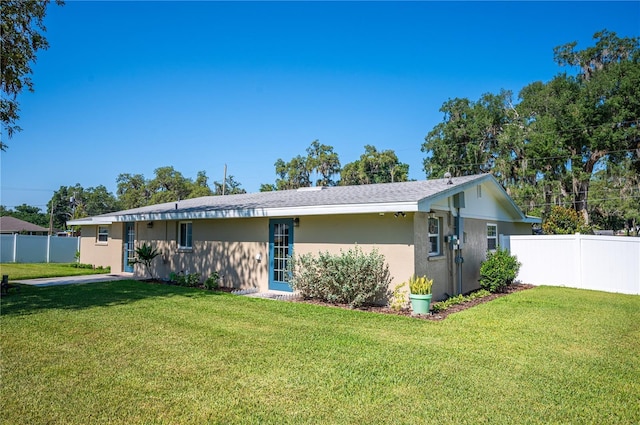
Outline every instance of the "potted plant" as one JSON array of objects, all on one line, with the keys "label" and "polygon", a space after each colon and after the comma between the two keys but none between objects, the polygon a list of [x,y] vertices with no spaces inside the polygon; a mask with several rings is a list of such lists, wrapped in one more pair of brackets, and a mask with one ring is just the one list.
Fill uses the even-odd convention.
[{"label": "potted plant", "polygon": [[432,301],[432,292],[433,279],[428,279],[426,276],[418,277],[414,275],[408,280],[410,292],[409,297],[414,314],[429,314],[431,299]]}]

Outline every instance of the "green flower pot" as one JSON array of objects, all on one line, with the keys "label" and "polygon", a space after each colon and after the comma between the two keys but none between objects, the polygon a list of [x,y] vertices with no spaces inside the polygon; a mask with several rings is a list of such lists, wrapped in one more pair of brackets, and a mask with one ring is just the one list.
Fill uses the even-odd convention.
[{"label": "green flower pot", "polygon": [[429,314],[430,309],[430,305],[432,298],[432,294],[409,294],[410,302],[411,302],[412,310],[414,314]]}]

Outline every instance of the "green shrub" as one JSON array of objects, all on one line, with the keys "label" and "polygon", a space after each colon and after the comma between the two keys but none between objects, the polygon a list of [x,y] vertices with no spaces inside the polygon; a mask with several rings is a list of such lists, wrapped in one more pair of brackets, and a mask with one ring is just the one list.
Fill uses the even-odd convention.
[{"label": "green shrub", "polygon": [[149,275],[150,279],[153,279],[152,267],[153,260],[161,254],[157,249],[152,247],[152,245],[145,242],[142,246],[135,249],[136,257],[129,260],[129,264],[134,265],[139,263],[144,265]]},{"label": "green shrub", "polygon": [[441,312],[455,305],[461,304],[478,298],[482,298],[491,295],[489,291],[485,289],[481,289],[466,296],[461,295],[453,296],[443,301],[437,302],[432,304],[432,309],[434,313]]},{"label": "green shrub", "polygon": [[397,311],[402,310],[407,307],[408,301],[407,297],[407,293],[405,289],[407,283],[405,282],[396,286],[388,295],[389,302],[389,306],[392,310]]},{"label": "green shrub", "polygon": [[204,287],[209,290],[217,290],[219,287],[219,283],[220,277],[218,272],[214,271],[204,282]]},{"label": "green shrub", "polygon": [[381,299],[386,294],[391,280],[388,268],[384,257],[375,250],[367,254],[363,253],[360,247],[356,247],[338,255],[327,252],[319,252],[317,256],[307,254],[297,257],[292,257],[289,262],[290,284],[294,290],[299,291],[303,297],[334,303],[348,304],[352,307],[358,307]]},{"label": "green shrub", "polygon": [[184,274],[182,271],[178,273],[171,272],[169,276],[169,281],[180,286],[191,287],[196,287],[200,285],[201,279],[201,274],[197,273],[190,273]]},{"label": "green shrub", "polygon": [[74,268],[89,269],[93,269],[95,268],[94,265],[90,264],[80,263],[71,263],[67,266]]},{"label": "green shrub", "polygon": [[521,265],[517,260],[516,256],[510,255],[508,251],[499,247],[496,251],[487,253],[487,259],[481,264],[480,271],[480,283],[481,287],[493,293],[498,292],[503,292],[507,286],[511,284],[515,279]]},{"label": "green shrub", "polygon": [[542,224],[542,229],[545,234],[571,234],[578,233],[587,234],[592,233],[591,227],[585,224],[583,218],[573,209],[560,206],[553,206],[549,215],[544,220]]}]

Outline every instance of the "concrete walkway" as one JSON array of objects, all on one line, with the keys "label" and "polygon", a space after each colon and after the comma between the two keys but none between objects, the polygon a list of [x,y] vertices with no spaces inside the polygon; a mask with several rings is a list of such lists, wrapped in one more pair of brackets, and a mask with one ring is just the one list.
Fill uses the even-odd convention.
[{"label": "concrete walkway", "polygon": [[119,280],[133,279],[133,273],[112,273],[110,274],[98,274],[92,275],[72,276],[62,277],[16,280],[9,280],[13,283],[16,283],[40,287],[63,285],[92,283]]}]

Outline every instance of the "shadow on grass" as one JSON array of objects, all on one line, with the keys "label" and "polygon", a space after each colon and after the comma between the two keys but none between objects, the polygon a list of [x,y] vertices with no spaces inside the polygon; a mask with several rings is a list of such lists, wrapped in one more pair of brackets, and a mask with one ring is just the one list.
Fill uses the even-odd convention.
[{"label": "shadow on grass", "polygon": [[50,309],[65,309],[76,310],[94,307],[102,307],[126,304],[150,298],[158,297],[162,298],[175,296],[196,297],[221,295],[223,292],[214,292],[168,285],[149,283],[132,280],[122,280],[117,281],[44,287],[35,287],[21,284],[19,290],[12,289],[8,295],[3,295],[0,304],[0,315],[4,316],[15,315],[27,315]]}]

